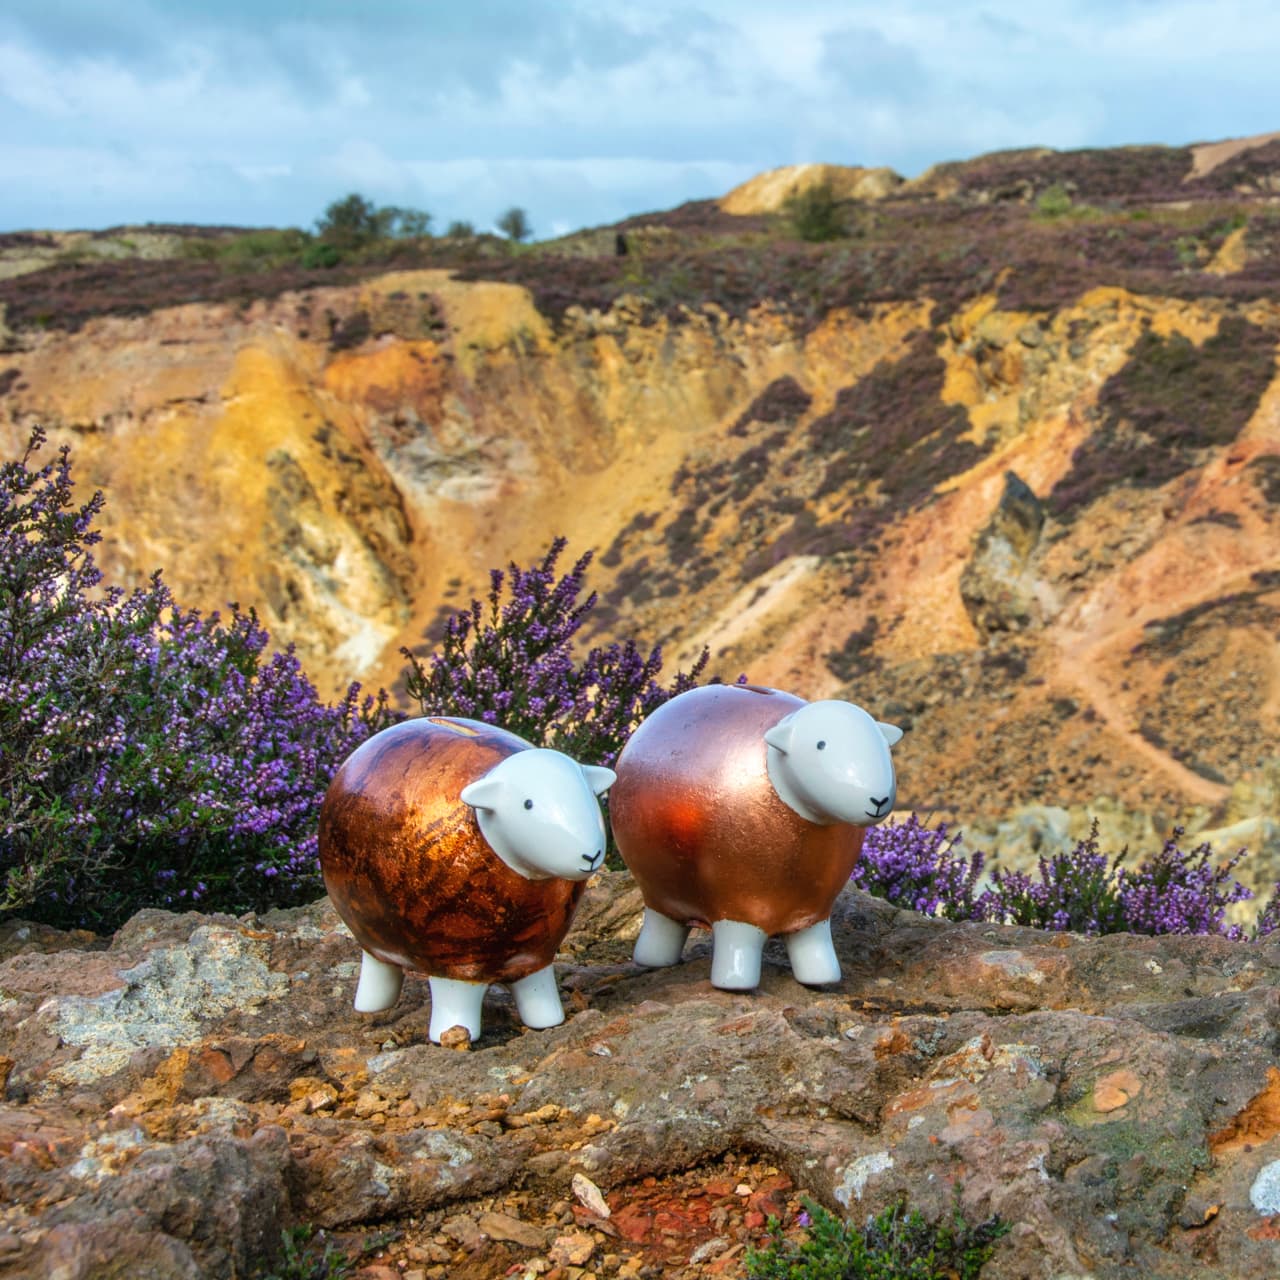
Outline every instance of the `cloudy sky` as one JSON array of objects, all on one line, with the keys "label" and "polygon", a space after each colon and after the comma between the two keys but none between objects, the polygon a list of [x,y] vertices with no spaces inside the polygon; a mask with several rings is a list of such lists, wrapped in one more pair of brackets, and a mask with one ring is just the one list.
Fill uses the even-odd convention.
[{"label": "cloudy sky", "polygon": [[636,0],[201,0],[6,0],[0,10],[0,229],[101,227],[147,221],[310,226],[328,202],[348,192],[431,211],[437,229],[458,218],[486,228],[513,203],[526,209],[539,238],[723,192],[760,170],[806,160],[890,166],[910,177],[936,161],[1032,143],[1060,147],[1201,141],[1280,130],[1280,7],[1271,0],[853,0]]}]

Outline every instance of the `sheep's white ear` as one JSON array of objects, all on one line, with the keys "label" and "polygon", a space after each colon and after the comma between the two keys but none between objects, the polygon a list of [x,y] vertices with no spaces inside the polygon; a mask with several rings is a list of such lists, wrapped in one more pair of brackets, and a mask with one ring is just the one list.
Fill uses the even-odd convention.
[{"label": "sheep's white ear", "polygon": [[463,788],[459,798],[466,804],[475,809],[495,810],[508,789],[503,781],[489,776],[485,776]]},{"label": "sheep's white ear", "polygon": [[765,742],[785,754],[792,748],[794,729],[791,715],[789,715],[765,732],[764,737]]},{"label": "sheep's white ear", "polygon": [[580,765],[590,787],[596,796],[602,795],[609,790],[616,780],[617,776],[614,770],[604,766]]},{"label": "sheep's white ear", "polygon": [[882,722],[877,722],[877,727],[880,731],[887,744],[891,747],[903,738],[903,730],[896,726]]}]

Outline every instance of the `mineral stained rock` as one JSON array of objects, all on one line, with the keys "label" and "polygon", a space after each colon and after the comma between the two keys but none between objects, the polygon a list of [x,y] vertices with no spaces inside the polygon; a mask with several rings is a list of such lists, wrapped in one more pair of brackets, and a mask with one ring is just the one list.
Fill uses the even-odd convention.
[{"label": "mineral stained rock", "polygon": [[1040,537],[1045,518],[1043,507],[1031,489],[1012,471],[1005,472],[1005,488],[995,512],[976,540],[975,549],[961,576],[959,588],[966,609],[979,636],[984,640],[996,631],[1017,630],[1030,626],[1036,614],[1035,580],[1028,570],[1028,560]]},{"label": "mineral stained rock", "polygon": [[[709,985],[709,938],[696,934],[680,966],[646,972],[628,961],[641,903],[624,873],[603,873],[590,887],[560,961],[568,1021],[551,1031],[524,1031],[505,992],[490,992],[483,1037],[464,1055],[429,1045],[426,981],[411,977],[393,1011],[359,1016],[350,1007],[358,952],[327,902],[258,918],[142,913],[104,946],[90,938],[10,923],[0,927],[0,1059],[10,1063],[0,1119],[0,1277],[241,1277],[266,1264],[282,1227],[301,1222],[349,1236],[398,1229],[379,1266],[401,1262],[425,1276],[502,1274],[513,1262],[573,1268],[578,1257],[618,1274],[742,1275],[744,1242],[802,1191],[859,1220],[903,1195],[931,1217],[950,1212],[956,1196],[971,1221],[997,1214],[1011,1226],[983,1277],[1274,1277],[1280,1228],[1280,946],[1203,938],[1081,937],[931,920],[846,890],[832,919],[844,980],[825,992],[800,988],[772,943],[757,994],[720,992]],[[600,1189],[610,1216],[591,1211],[572,1190],[576,1174]],[[683,1217],[654,1199],[670,1176],[682,1180]],[[759,1177],[733,1173],[733,1160],[758,1162]]]}]

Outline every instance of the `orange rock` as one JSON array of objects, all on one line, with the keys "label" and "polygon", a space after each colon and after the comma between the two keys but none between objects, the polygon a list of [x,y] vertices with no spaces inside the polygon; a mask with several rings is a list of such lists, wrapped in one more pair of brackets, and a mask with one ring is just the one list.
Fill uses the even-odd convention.
[{"label": "orange rock", "polygon": [[1128,1069],[1121,1069],[1102,1077],[1095,1083],[1093,1094],[1093,1106],[1096,1111],[1105,1114],[1115,1111],[1124,1106],[1143,1089],[1141,1081]]}]

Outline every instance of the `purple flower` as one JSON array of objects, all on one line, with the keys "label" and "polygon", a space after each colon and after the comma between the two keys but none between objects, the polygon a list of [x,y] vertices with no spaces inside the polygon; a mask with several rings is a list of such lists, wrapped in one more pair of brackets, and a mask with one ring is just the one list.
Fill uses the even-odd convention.
[{"label": "purple flower", "polygon": [[975,915],[974,889],[984,861],[980,852],[966,858],[955,852],[961,841],[960,834],[951,835],[945,822],[932,829],[923,825],[914,813],[904,822],[873,827],[867,830],[860,859],[851,878],[854,884],[899,906],[952,919],[970,919]]},{"label": "purple flower", "polygon": [[337,764],[387,717],[385,699],[361,701],[356,685],[333,707],[321,702],[290,649],[268,655],[269,637],[252,612],[203,616],[176,603],[158,574],[132,594],[103,583],[90,549],[100,538],[92,526],[104,502],[101,493],[75,507],[68,451],[41,469],[30,465],[45,438],[37,429],[21,459],[0,465],[0,909],[55,923],[110,927],[163,891],[165,900],[198,900],[208,909],[240,911],[303,900],[320,892],[314,829],[319,802]]},{"label": "purple flower", "polygon": [[[903,907],[956,920],[983,920],[1095,935],[1127,931],[1142,934],[1214,934],[1237,940],[1245,936],[1241,927],[1225,925],[1226,908],[1253,895],[1233,874],[1245,854],[1244,849],[1218,866],[1207,843],[1184,852],[1178,845],[1184,831],[1177,827],[1158,853],[1134,867],[1123,865],[1124,853],[1109,859],[1099,848],[1097,825],[1069,851],[1040,859],[1035,874],[992,869],[989,888],[974,896],[985,865],[982,853],[960,853],[961,836],[950,834],[945,823],[931,829],[913,815],[904,822],[869,829],[852,880],[856,885]],[[1252,936],[1260,939],[1280,928],[1280,886],[1258,918]]]},{"label": "purple flower", "polygon": [[538,744],[553,747],[586,762],[612,765],[637,723],[669,698],[696,684],[709,658],[705,651],[689,673],[680,673],[666,686],[658,684],[663,658],[657,646],[644,655],[631,640],[595,647],[580,656],[574,641],[598,601],[595,592],[585,594],[585,575],[593,555],[587,551],[566,574],[556,577],[556,563],[567,545],[565,538],[556,538],[541,561],[525,569],[511,563],[507,570],[491,570],[488,605],[476,600],[446,620],[441,648],[423,662],[408,649],[402,651],[410,665],[404,685],[423,713],[474,717],[499,725]]}]

